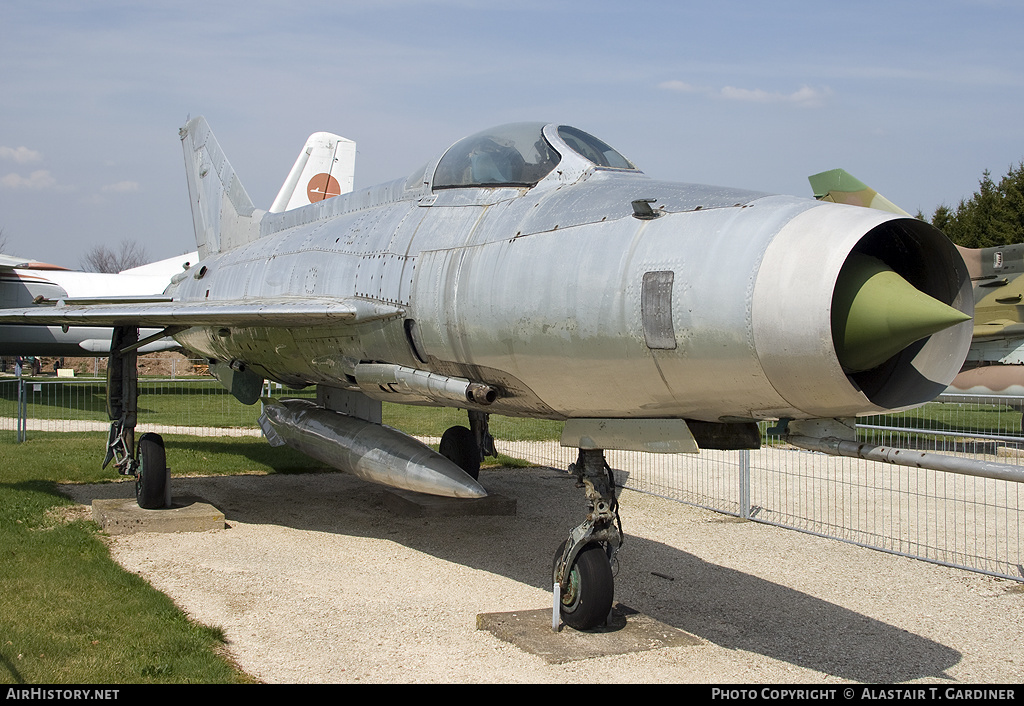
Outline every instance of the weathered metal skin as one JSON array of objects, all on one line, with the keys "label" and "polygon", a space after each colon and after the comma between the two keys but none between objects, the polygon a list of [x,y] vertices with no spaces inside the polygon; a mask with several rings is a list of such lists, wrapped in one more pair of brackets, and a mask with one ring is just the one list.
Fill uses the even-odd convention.
[{"label": "weathered metal skin", "polygon": [[[102,292],[106,296],[150,295],[160,292],[167,284],[173,272],[162,275],[127,275],[75,272],[51,265],[0,255],[0,308],[28,307],[45,302],[51,303],[69,296],[94,296]],[[78,327],[71,330],[63,330],[57,326],[5,326],[0,337],[0,355],[73,356],[109,352],[111,333],[110,328]],[[144,346],[141,352],[147,353],[175,349],[178,345],[167,338]],[[175,263],[186,261],[184,256],[174,263],[160,269],[161,273],[181,266]],[[159,329],[147,329],[141,334],[143,338],[157,333]]]},{"label": "weathered metal skin", "polygon": [[[180,300],[265,300],[283,297],[360,298],[398,307],[405,314],[357,325],[325,323],[314,327],[194,327],[176,337],[185,346],[217,360],[239,360],[266,377],[292,385],[323,384],[359,389],[376,398],[439,403],[393,390],[359,388],[354,369],[361,363],[382,362],[483,383],[500,391],[486,412],[559,418],[588,417],[690,418],[710,421],[788,417],[842,416],[919,404],[941,392],[957,372],[971,335],[967,326],[932,335],[922,349],[865,383],[850,378],[836,358],[829,327],[831,297],[840,268],[854,249],[881,251],[889,264],[937,299],[969,313],[971,302],[969,282],[954,249],[939,232],[920,222],[866,209],[715,187],[656,182],[635,171],[604,169],[585,164],[531,188],[467,188],[431,192],[428,184],[399,180],[284,213],[263,215],[258,238],[227,252],[210,254],[171,293]],[[646,274],[671,273],[670,315],[659,320],[664,340],[651,346],[652,313],[645,319],[642,304]],[[634,219],[631,201],[652,198],[658,219]],[[545,130],[545,136],[565,153],[560,168],[573,153]],[[915,374],[910,382],[896,382],[903,368]],[[469,401],[458,406],[483,409]]]},{"label": "weathered metal skin", "polygon": [[[409,178],[325,199],[342,188],[333,173],[337,136],[309,140],[272,213],[255,209],[204,120],[197,118],[181,129],[200,263],[175,277],[162,300],[86,307],[62,301],[51,315],[28,309],[0,313],[0,323],[105,323],[132,337],[140,325],[160,325],[182,345],[211,359],[211,371],[242,401],[255,401],[264,377],[294,386],[317,385],[317,402],[265,400],[261,426],[272,443],[283,443],[368,480],[420,492],[470,498],[487,494],[473,478],[489,439],[487,413],[566,419],[561,443],[581,449],[573,471],[590,505],[586,519],[571,531],[553,566],[554,618],[584,631],[607,619],[613,599],[612,561],[622,541],[614,482],[603,451],[618,448],[672,453],[711,448],[756,448],[761,438],[754,419],[781,418],[795,434],[848,432],[853,426],[833,419],[921,404],[942,392],[959,370],[970,345],[973,298],[966,266],[954,247],[935,228],[914,219],[870,209],[730,189],[652,181],[605,143],[570,126],[519,123],[469,135]],[[452,427],[441,437],[441,454],[381,423],[382,400],[468,408],[471,428]],[[289,209],[308,164],[325,166],[304,185],[309,204]],[[135,429],[128,409],[112,425],[110,448]],[[899,297],[915,301],[909,316],[891,301]],[[143,469],[139,482],[158,486]]]}]

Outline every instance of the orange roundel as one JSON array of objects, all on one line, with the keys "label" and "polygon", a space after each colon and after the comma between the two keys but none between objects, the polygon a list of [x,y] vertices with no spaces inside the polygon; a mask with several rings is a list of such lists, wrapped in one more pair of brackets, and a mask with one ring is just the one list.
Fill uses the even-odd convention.
[{"label": "orange roundel", "polygon": [[337,179],[326,173],[320,173],[313,176],[308,183],[307,188],[307,197],[311,203],[318,202],[334,196],[340,195],[340,185]]}]

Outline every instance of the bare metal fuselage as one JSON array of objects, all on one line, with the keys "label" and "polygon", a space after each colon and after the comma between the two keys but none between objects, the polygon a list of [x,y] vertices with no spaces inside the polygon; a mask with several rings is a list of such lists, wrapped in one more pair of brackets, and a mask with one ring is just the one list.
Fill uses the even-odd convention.
[{"label": "bare metal fuselage", "polygon": [[[955,252],[924,224],[871,210],[714,187],[656,182],[638,173],[595,169],[573,183],[520,188],[429,189],[400,180],[287,212],[262,214],[259,238],[227,252],[210,254],[177,281],[168,292],[178,301],[265,301],[292,298],[357,299],[394,310],[393,315],[357,324],[324,322],[310,327],[204,326],[190,328],[174,336],[183,345],[212,359],[237,362],[265,377],[294,386],[314,384],[358,390],[376,399],[427,405],[446,402],[360,378],[361,364],[380,362],[486,383],[501,391],[486,412],[554,418],[684,418],[710,421],[773,418],[835,417],[918,404],[940,392],[958,370],[957,351],[969,342],[970,328],[961,326],[936,334],[903,361],[920,374],[894,382],[892,370],[870,383],[851,378],[836,359],[830,328],[831,297],[840,271],[850,252],[891,240],[912,257],[940,263],[943,273],[957,272]],[[955,305],[964,298],[963,278],[929,282],[933,295]],[[635,217],[631,201],[654,198],[660,217],[648,221]]]},{"label": "bare metal fuselage", "polygon": [[[129,449],[117,467],[136,476],[146,507],[167,487],[161,442],[144,436],[131,457],[135,415],[135,350],[139,326],[153,325],[210,360],[210,370],[243,402],[259,400],[264,378],[299,387],[317,385],[317,401],[265,399],[260,424],[272,445],[285,444],[367,480],[416,491],[471,499],[487,495],[475,476],[489,440],[487,413],[565,419],[561,444],[581,449],[573,470],[585,492],[589,510],[558,551],[552,571],[555,605],[569,625],[585,630],[605,621],[613,602],[611,562],[623,540],[605,449],[696,451],[700,448],[757,448],[761,438],[753,419],[786,418],[791,438],[814,440],[853,430],[846,417],[922,404],[939,394],[958,372],[970,345],[973,296],[968,271],[956,250],[939,231],[916,219],[870,209],[729,189],[652,181],[606,144],[571,126],[513,123],[466,137],[408,179],[320,200],[340,190],[353,153],[335,136],[311,137],[270,213],[256,210],[203,119],[197,117],[181,129],[200,262],[174,278],[164,295],[132,303],[59,303],[48,312],[30,308],[0,312],[0,324],[114,325],[108,394],[111,423],[107,458]],[[382,423],[380,400],[467,408],[471,428],[451,427],[442,435],[438,452]],[[297,190],[303,183],[309,205],[289,209]]]},{"label": "bare metal fuselage", "polygon": [[[721,440],[752,420],[838,418],[916,406],[939,395],[956,375],[970,345],[973,298],[968,271],[955,248],[938,230],[919,220],[872,209],[732,189],[652,181],[604,143],[568,125],[514,124],[466,137],[410,178],[323,200],[320,189],[306,188],[311,204],[276,213],[256,210],[204,120],[197,117],[180,130],[200,261],[175,277],[165,294],[133,303],[61,301],[57,306],[0,311],[0,321],[11,324],[154,326],[210,360],[211,371],[244,402],[259,400],[263,378],[298,387],[316,385],[324,408],[345,413],[369,400],[462,407],[476,412],[575,420],[567,445],[601,448],[658,447],[696,449],[686,426],[701,421],[698,445],[756,443],[756,439]],[[330,168],[308,180],[310,185],[330,184],[341,138],[307,142],[303,172]],[[643,423],[649,420],[687,420],[677,424]]]}]

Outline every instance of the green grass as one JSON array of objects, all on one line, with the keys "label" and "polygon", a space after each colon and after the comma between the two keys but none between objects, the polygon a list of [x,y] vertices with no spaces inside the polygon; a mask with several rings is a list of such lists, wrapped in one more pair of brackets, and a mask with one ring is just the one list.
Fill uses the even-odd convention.
[{"label": "green grass", "polygon": [[[413,436],[432,437],[440,437],[447,428],[454,425],[469,426],[465,411],[453,408],[438,408],[384,403],[382,413],[383,423]],[[489,421],[490,431],[496,439],[509,439],[533,441],[544,440],[559,440],[564,423],[556,421],[505,417],[500,415],[491,415]]]},{"label": "green grass", "polygon": [[27,464],[37,471],[25,470],[21,462],[38,449],[23,444],[21,453],[13,454],[6,443],[0,447],[0,605],[0,683],[22,684],[235,683],[252,681],[223,656],[224,635],[218,628],[203,626],[188,619],[169,599],[137,576],[121,569],[111,558],[95,524],[70,511],[74,504],[57,491],[56,478],[67,479],[65,471],[39,474],[41,463]]},{"label": "green grass", "polygon": [[222,631],[192,622],[165,596],[112,561],[92,522],[61,518],[70,503],[57,494],[52,481],[29,481],[0,484],[0,596],[0,683],[234,683],[251,681],[219,653],[225,644]]},{"label": "green grass", "polygon": [[991,448],[986,453],[995,453],[995,441],[985,441],[984,436],[1019,437],[1024,441],[1021,431],[1021,412],[1005,405],[984,405],[973,403],[929,403],[921,407],[899,413],[858,418],[858,424],[895,428],[901,431],[861,428],[858,433],[858,438],[863,441],[897,447],[951,451],[966,450],[975,452],[985,448]]},{"label": "green grass", "polygon": [[[0,432],[0,482],[18,482],[44,479],[59,483],[99,483],[117,480],[118,475],[111,465],[101,470],[106,434],[98,432],[30,432],[27,441],[17,444],[15,432]],[[299,473],[326,470],[324,465],[287,447],[271,447],[265,440],[255,437],[198,437],[178,435],[163,435],[169,465],[173,474],[181,472],[196,475],[231,475],[245,473]]]},{"label": "green grass", "polygon": [[[139,383],[138,423],[213,428],[244,427],[255,428],[260,405],[247,406],[239,402],[213,378],[153,381],[142,378]],[[32,419],[55,419],[86,420],[107,423],[105,403],[105,381],[77,379],[72,381],[42,378],[27,380],[27,418]],[[457,424],[467,425],[465,412],[455,409],[404,405],[385,403],[383,407],[384,423],[416,436],[439,437],[447,427]],[[513,432],[521,440],[551,440],[560,438],[562,423],[545,420],[525,420],[491,415],[491,428],[496,437],[505,438]],[[17,388],[14,380],[0,384],[0,417],[14,418],[17,414]],[[274,395],[283,398],[296,397],[315,398],[314,388],[301,390],[275,389]]]},{"label": "green grass", "polygon": [[957,431],[996,434],[1019,434],[1021,430],[1021,412],[1003,405],[958,404],[950,403],[929,403],[918,408],[895,414],[866,417],[857,420],[865,424],[902,427],[915,429],[945,431]]},{"label": "green grass", "polygon": [[[239,402],[213,378],[165,381],[155,381],[142,378],[139,382],[138,420],[140,424],[180,425],[216,428],[253,426],[258,415],[258,406],[247,406]],[[27,416],[31,419],[62,419],[106,422],[108,418],[105,403],[105,381],[77,379],[73,381],[56,380],[51,377],[26,380]],[[12,380],[0,386],[0,417],[14,417],[17,413],[17,386]],[[309,390],[287,391],[287,397],[314,397],[316,392]]]},{"label": "green grass", "polygon": [[[252,681],[223,656],[224,636],[220,629],[191,622],[168,598],[112,561],[97,526],[73,511],[74,504],[58,492],[58,483],[104,483],[118,479],[116,470],[100,468],[106,435],[102,432],[28,432],[28,441],[17,444],[15,431],[0,431],[0,683],[215,683]],[[287,447],[273,448],[259,437],[203,437],[163,435],[172,474],[300,473],[332,470]],[[141,380],[140,423],[214,427],[237,426],[254,427],[259,407],[240,404],[213,380],[159,383]],[[931,404],[910,412],[862,419],[864,423],[938,430],[998,430],[1002,433],[1018,433],[1021,421],[1021,412],[998,406]],[[106,420],[103,381],[69,383],[51,380],[30,381],[28,414],[33,418]],[[467,425],[465,413],[459,410],[384,404],[383,422],[413,435],[438,438],[449,425]],[[561,435],[561,422],[514,419],[491,415],[491,431],[497,439],[554,440]],[[0,418],[16,415],[16,387],[12,384],[0,385]],[[280,397],[311,396],[311,391],[281,391]],[[492,463],[503,465],[529,465],[503,456]]]}]

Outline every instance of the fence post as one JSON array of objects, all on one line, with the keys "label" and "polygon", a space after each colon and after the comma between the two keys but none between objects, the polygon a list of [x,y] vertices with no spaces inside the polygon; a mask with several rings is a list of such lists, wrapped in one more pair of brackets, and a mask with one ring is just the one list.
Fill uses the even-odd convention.
[{"label": "fence post", "polygon": [[741,449],[739,457],[739,494],[740,516],[744,519],[750,519],[750,472],[751,468],[750,459],[750,449]]},{"label": "fence post", "polygon": [[25,386],[25,379],[20,376],[17,379],[18,388],[17,441],[19,443],[26,441],[27,435],[27,394]]}]

